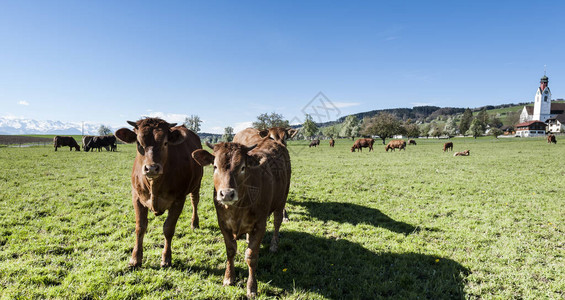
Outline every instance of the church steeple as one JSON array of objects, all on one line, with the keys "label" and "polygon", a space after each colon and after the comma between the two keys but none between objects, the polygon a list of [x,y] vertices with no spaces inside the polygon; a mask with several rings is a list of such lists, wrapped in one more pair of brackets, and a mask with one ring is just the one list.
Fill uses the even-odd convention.
[{"label": "church steeple", "polygon": [[551,92],[548,86],[548,78],[544,69],[544,76],[540,80],[540,85],[536,93],[534,104],[534,112],[532,116],[532,120],[538,120],[544,122],[551,117]]},{"label": "church steeple", "polygon": [[545,74],[545,73],[544,71],[544,76],[541,78],[540,83],[540,88],[543,92],[545,89],[548,85],[548,78]]}]

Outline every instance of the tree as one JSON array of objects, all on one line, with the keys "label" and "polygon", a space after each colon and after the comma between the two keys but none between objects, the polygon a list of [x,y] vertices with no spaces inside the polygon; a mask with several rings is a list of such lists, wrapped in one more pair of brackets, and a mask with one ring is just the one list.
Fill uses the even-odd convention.
[{"label": "tree", "polygon": [[345,137],[352,138],[352,139],[358,135],[360,131],[360,124],[359,120],[356,116],[352,115],[348,115],[344,121],[341,125],[341,129],[339,133],[339,136]]},{"label": "tree", "polygon": [[480,136],[484,133],[484,129],[482,124],[480,120],[476,118],[471,122],[471,124],[469,130],[472,135],[475,139]]},{"label": "tree", "polygon": [[497,117],[495,116],[491,116],[489,119],[488,125],[492,128],[499,128],[503,126],[503,122]]},{"label": "tree", "polygon": [[438,138],[444,134],[444,129],[442,127],[444,126],[436,124],[433,129],[431,135],[434,137]]},{"label": "tree", "polygon": [[506,120],[506,124],[511,125],[515,125],[519,123],[520,122],[520,118],[521,112],[519,111],[515,111],[511,112],[508,112],[507,115]]},{"label": "tree", "polygon": [[404,130],[406,133],[407,137],[412,137],[416,138],[420,136],[421,133],[420,130],[419,126],[413,123],[406,122],[409,123],[404,125]]},{"label": "tree", "polygon": [[333,125],[322,128],[322,131],[323,135],[332,138],[337,137],[337,136],[339,132],[339,124],[334,124],[336,125]]},{"label": "tree", "polygon": [[202,122],[198,115],[192,115],[189,117],[185,118],[185,120],[184,125],[190,130],[196,133],[198,133],[199,132],[201,128],[200,125]]},{"label": "tree", "polygon": [[113,134],[113,131],[108,127],[104,125],[100,125],[100,126],[98,130],[98,135],[102,136],[106,135],[110,135]]},{"label": "tree", "polygon": [[460,122],[459,129],[459,130],[465,137],[466,132],[469,130],[471,122],[472,122],[473,115],[472,117],[472,112],[468,107],[464,112]]},{"label": "tree", "polygon": [[392,138],[393,135],[400,133],[403,131],[400,121],[393,115],[389,113],[384,112],[366,120],[363,125],[362,133],[368,135],[378,135],[381,139],[384,145],[386,138]]},{"label": "tree", "polygon": [[231,142],[233,139],[233,128],[229,126],[224,129],[224,133],[222,137],[222,141],[223,140],[227,142]]},{"label": "tree", "polygon": [[317,126],[313,120],[311,116],[312,115],[306,114],[304,123],[303,124],[303,130],[302,130],[305,137],[310,138],[314,136],[318,131],[318,127]]},{"label": "tree", "polygon": [[429,138],[429,136],[431,131],[431,127],[430,123],[426,123],[428,124],[423,125],[421,129],[421,134],[427,138]]},{"label": "tree", "polygon": [[455,118],[450,117],[447,121],[447,122],[444,129],[445,134],[446,134],[450,137],[452,137],[456,135],[457,133],[457,125],[455,119]]},{"label": "tree", "polygon": [[494,127],[490,130],[489,134],[493,136],[498,139],[498,135],[499,136],[503,134],[503,131],[501,129]]},{"label": "tree", "polygon": [[477,115],[475,119],[478,119],[482,126],[483,126],[483,130],[484,130],[489,122],[489,117],[485,107],[483,107]]},{"label": "tree", "polygon": [[261,114],[257,117],[257,121],[253,123],[253,127],[260,130],[268,129],[274,127],[288,127],[289,125],[289,121],[284,119],[283,115],[272,112],[270,115],[266,113]]}]

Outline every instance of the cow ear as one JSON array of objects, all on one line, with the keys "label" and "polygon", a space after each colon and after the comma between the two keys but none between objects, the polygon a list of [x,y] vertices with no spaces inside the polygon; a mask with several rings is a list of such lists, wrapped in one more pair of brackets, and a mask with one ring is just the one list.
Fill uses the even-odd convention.
[{"label": "cow ear", "polygon": [[289,139],[293,138],[298,132],[298,130],[290,128],[289,127],[286,131]]},{"label": "cow ear", "polygon": [[168,123],[168,126],[171,128],[176,126],[178,124],[176,123]]},{"label": "cow ear", "polygon": [[196,162],[202,166],[206,166],[212,164],[213,164],[215,158],[214,155],[205,150],[201,149],[199,149],[192,152],[192,156]]},{"label": "cow ear", "polygon": [[126,128],[121,128],[115,132],[115,135],[117,138],[125,143],[132,143],[136,142],[137,138],[137,137],[136,133]]},{"label": "cow ear", "polygon": [[264,138],[268,136],[269,132],[269,131],[270,130],[267,129],[259,131],[259,133],[258,133],[262,139],[263,138]]},{"label": "cow ear", "polygon": [[174,129],[169,132],[168,141],[169,143],[173,145],[178,145],[185,141],[186,135],[187,134],[183,131],[178,129]]},{"label": "cow ear", "polygon": [[138,128],[137,123],[132,121],[127,121],[127,123],[134,127],[136,130]]}]

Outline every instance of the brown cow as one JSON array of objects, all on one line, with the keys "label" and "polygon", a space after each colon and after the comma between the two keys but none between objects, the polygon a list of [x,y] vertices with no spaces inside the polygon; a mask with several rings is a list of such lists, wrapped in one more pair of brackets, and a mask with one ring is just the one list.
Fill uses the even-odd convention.
[{"label": "brown cow", "polygon": [[466,151],[458,152],[454,153],[454,156],[469,156],[470,154],[470,150],[464,150]]},{"label": "brown cow", "polygon": [[398,148],[400,150],[406,150],[406,141],[402,140],[391,140],[385,147],[385,152],[386,150],[388,153],[389,148],[392,152],[393,151]]},{"label": "brown cow", "polygon": [[453,151],[453,143],[451,142],[446,142],[443,147],[443,152],[447,151],[451,151],[449,150]]},{"label": "brown cow", "polygon": [[135,158],[131,177],[132,189],[132,200],[136,216],[136,239],[129,265],[134,267],[141,266],[143,257],[143,240],[148,224],[148,209],[158,216],[168,210],[168,214],[163,227],[165,242],[162,254],[161,267],[171,266],[171,243],[177,221],[183,209],[187,194],[190,194],[193,208],[192,221],[192,228],[199,228],[199,221],[197,207],[199,200],[199,192],[203,170],[201,166],[191,157],[191,152],[202,148],[199,137],[194,133],[183,126],[173,127],[177,124],[170,124],[160,118],[147,118],[135,122],[127,121],[134,127],[133,131],[126,128],[119,129],[115,134],[123,143],[137,143],[137,154]]},{"label": "brown cow", "polygon": [[408,141],[410,142],[407,144],[412,145],[417,145],[416,141],[412,139]]},{"label": "brown cow", "polygon": [[273,127],[268,129],[263,130],[259,130],[254,128],[247,128],[237,133],[234,137],[233,142],[239,143],[249,147],[258,144],[262,139],[267,138],[280,142],[286,146],[286,140],[294,137],[298,132],[298,130],[290,128],[277,127]]},{"label": "brown cow", "polygon": [[556,140],[555,135],[551,134],[549,135],[548,135],[547,139],[548,143],[552,143],[556,144]]},{"label": "brown cow", "polygon": [[71,152],[74,147],[76,151],[80,151],[80,147],[74,138],[70,136],[55,136],[53,140],[54,144],[55,151],[57,151],[58,147],[70,146],[70,150]]},{"label": "brown cow", "polygon": [[219,225],[226,245],[227,259],[226,269],[223,284],[230,285],[235,283],[235,274],[234,257],[236,253],[238,237],[244,234],[248,234],[248,247],[245,252],[245,257],[249,270],[249,277],[247,283],[247,297],[256,297],[257,289],[256,272],[260,245],[266,229],[266,223],[270,215],[274,212],[274,230],[269,251],[274,252],[278,250],[279,231],[289,190],[291,171],[290,159],[287,148],[281,144],[269,139],[264,139],[257,146],[249,147],[236,143],[220,143],[213,146],[213,155],[204,150],[193,151],[192,157],[203,166],[214,164],[214,170],[213,178],[214,184],[214,199]]},{"label": "brown cow", "polygon": [[330,147],[334,147],[335,143],[335,141],[332,137],[332,139],[330,139],[329,143]]},{"label": "brown cow", "polygon": [[362,138],[355,141],[354,144],[351,148],[351,152],[355,152],[356,149],[362,152],[362,148],[368,147],[369,148],[369,152],[373,150],[374,139],[370,138]]},{"label": "brown cow", "polygon": [[312,140],[309,145],[309,147],[316,147],[321,144],[320,143],[320,142],[317,138],[316,140]]}]

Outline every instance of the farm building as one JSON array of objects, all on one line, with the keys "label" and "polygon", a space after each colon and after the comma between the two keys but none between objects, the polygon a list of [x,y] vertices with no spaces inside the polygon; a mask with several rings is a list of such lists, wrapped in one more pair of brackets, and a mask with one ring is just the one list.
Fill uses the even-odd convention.
[{"label": "farm building", "polygon": [[520,122],[525,123],[529,121],[541,121],[546,123],[546,131],[551,132],[560,132],[561,128],[565,128],[565,103],[551,102],[551,92],[548,85],[548,78],[545,74],[540,80],[540,85],[537,89],[534,102],[534,106],[524,106],[520,116]]},{"label": "farm building", "polygon": [[518,137],[527,137],[544,136],[546,133],[546,123],[545,123],[541,121],[527,121],[529,122],[524,122],[516,125],[516,131],[515,136]]}]

